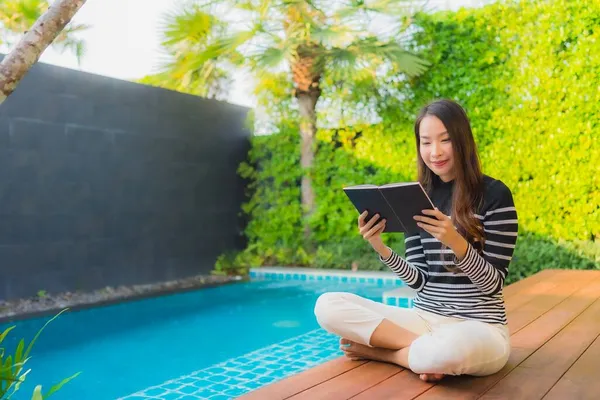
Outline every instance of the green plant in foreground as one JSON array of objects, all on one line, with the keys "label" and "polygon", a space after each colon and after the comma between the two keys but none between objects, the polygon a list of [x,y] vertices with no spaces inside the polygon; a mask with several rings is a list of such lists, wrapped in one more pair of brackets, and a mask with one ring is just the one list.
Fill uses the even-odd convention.
[{"label": "green plant in foreground", "polygon": [[[0,399],[10,399],[19,389],[28,374],[32,370],[24,370],[24,366],[29,359],[31,351],[35,343],[45,328],[49,324],[68,309],[64,309],[50,320],[46,322],[42,328],[38,331],[27,347],[24,339],[20,340],[15,351],[14,355],[7,355],[6,349],[3,344],[8,335],[15,327],[14,325],[4,330],[0,335]],[[79,375],[79,372],[51,387],[47,393],[42,394],[42,386],[38,384],[35,388],[32,396],[32,400],[41,400],[46,399],[57,391],[64,385]]]}]

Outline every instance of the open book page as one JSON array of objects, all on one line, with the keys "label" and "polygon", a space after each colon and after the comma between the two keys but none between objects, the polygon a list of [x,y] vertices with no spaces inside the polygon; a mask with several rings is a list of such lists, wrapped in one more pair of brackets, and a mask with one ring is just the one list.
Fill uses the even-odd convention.
[{"label": "open book page", "polygon": [[371,185],[372,186],[352,187],[344,188],[344,191],[359,213],[360,214],[365,211],[368,213],[364,221],[369,221],[375,214],[379,214],[380,218],[386,219],[386,227],[384,232],[401,232],[405,230],[402,224],[398,219],[389,203],[388,203],[381,190],[377,186]]},{"label": "open book page", "polygon": [[379,186],[371,184],[359,184],[361,185],[356,185],[345,187],[344,190],[348,190],[365,189],[375,189],[379,188]]},{"label": "open book page", "polygon": [[434,207],[429,197],[418,182],[414,184],[397,186],[389,186],[380,190],[393,210],[395,214],[405,228],[410,232],[415,232],[419,230],[413,217],[416,215],[423,215],[422,210],[427,209],[433,209]]},{"label": "open book page", "polygon": [[380,186],[380,188],[396,187],[411,186],[416,185],[420,185],[420,183],[418,182],[399,182],[395,183],[391,183]]}]

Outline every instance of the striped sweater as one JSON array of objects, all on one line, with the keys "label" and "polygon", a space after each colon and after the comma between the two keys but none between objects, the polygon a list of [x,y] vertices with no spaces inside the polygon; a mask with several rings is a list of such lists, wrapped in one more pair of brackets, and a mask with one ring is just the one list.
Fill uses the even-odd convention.
[{"label": "striped sweater", "polygon": [[[480,255],[470,243],[465,257],[459,262],[454,256],[451,249],[443,249],[439,241],[423,230],[405,235],[406,252],[403,258],[393,251],[389,258],[380,260],[399,276],[408,286],[417,291],[414,301],[414,307],[430,312],[452,317],[477,320],[489,323],[507,324],[502,288],[517,241],[518,227],[517,214],[511,192],[507,186],[500,181],[484,175],[484,197],[482,205],[474,216],[483,222],[485,238],[484,248]],[[453,182],[442,182],[429,194],[435,206],[446,215],[450,215]],[[456,273],[447,271],[443,265],[456,266],[463,272]],[[444,254],[443,261],[441,255],[442,250]]]}]

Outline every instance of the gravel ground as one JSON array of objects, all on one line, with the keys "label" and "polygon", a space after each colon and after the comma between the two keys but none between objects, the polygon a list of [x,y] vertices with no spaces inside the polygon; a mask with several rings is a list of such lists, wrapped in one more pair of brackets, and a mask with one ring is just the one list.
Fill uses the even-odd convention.
[{"label": "gravel ground", "polygon": [[91,292],[70,292],[51,294],[42,293],[36,297],[7,301],[0,300],[0,322],[2,322],[36,316],[56,313],[65,308],[75,309],[125,300],[151,296],[223,284],[243,280],[242,276],[225,276],[201,275],[178,280],[148,284],[129,286],[107,287]]}]

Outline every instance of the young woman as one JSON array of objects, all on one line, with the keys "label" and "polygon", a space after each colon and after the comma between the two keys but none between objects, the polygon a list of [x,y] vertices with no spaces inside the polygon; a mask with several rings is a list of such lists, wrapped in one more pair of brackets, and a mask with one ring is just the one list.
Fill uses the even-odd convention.
[{"label": "young woman", "polygon": [[417,292],[412,309],[389,306],[348,293],[327,293],[320,296],[315,307],[316,319],[324,329],[340,336],[341,348],[350,359],[370,359],[393,363],[410,369],[426,381],[436,381],[447,375],[469,375],[482,376],[496,373],[506,364],[510,351],[510,340],[502,290],[517,239],[518,220],[511,192],[505,184],[482,173],[468,117],[457,103],[441,99],[423,107],[415,123],[419,180],[429,194],[436,209],[422,211],[427,216],[415,216],[420,230],[405,235],[406,250],[404,259],[383,243],[381,235],[386,223],[376,215],[369,221],[365,221],[366,212],[358,218],[358,230],[379,255],[379,259],[400,277],[408,286]]}]

